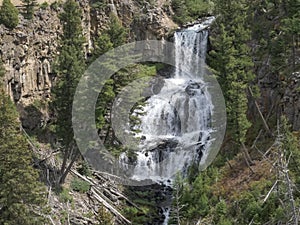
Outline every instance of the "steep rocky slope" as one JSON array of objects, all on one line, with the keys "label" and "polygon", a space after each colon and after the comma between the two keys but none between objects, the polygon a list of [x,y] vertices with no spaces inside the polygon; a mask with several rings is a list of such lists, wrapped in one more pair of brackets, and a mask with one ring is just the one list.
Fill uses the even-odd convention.
[{"label": "steep rocky slope", "polygon": [[[20,23],[15,29],[10,30],[1,25],[0,28],[0,52],[7,72],[5,78],[5,82],[7,91],[16,102],[27,105],[32,103],[33,99],[42,98],[48,98],[55,78],[53,75],[53,64],[55,57],[59,53],[57,48],[59,44],[59,40],[61,33],[61,26],[58,15],[62,8],[55,8],[51,5],[45,9],[38,8],[32,21],[25,20],[20,15]],[[131,29],[130,41],[150,39],[161,39],[178,26],[169,18],[171,11],[169,7],[164,8],[144,2],[127,0],[123,1],[119,0],[111,1],[105,5],[100,7],[95,3],[90,3],[86,0],[84,1],[78,1],[82,7],[84,16],[82,20],[86,42],[86,51],[87,55],[93,48],[93,40],[102,30],[106,28],[110,13],[117,15],[126,27]]]}]

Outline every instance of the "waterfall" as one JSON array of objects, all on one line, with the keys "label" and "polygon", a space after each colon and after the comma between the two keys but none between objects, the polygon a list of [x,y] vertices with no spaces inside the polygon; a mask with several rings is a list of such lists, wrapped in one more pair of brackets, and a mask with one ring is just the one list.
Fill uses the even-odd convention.
[{"label": "waterfall", "polygon": [[[139,180],[144,180],[149,179],[169,185],[172,181],[177,172],[185,173],[188,167],[192,162],[201,163],[205,160],[210,145],[211,139],[210,135],[212,130],[211,125],[211,116],[213,107],[210,94],[208,93],[206,85],[202,79],[205,67],[204,63],[207,49],[207,42],[208,32],[205,28],[212,22],[213,18],[209,18],[200,24],[178,31],[174,35],[175,54],[176,66],[175,71],[172,77],[164,79],[164,85],[159,93],[152,96],[148,99],[144,108],[145,115],[141,116],[141,124],[139,127],[141,133],[137,135],[142,140],[136,153],[136,159],[133,171],[131,171],[132,179]],[[124,152],[120,157],[120,161],[125,167],[129,160]],[[195,63],[194,54],[196,54],[203,60]],[[186,68],[193,69],[186,73]]]}]

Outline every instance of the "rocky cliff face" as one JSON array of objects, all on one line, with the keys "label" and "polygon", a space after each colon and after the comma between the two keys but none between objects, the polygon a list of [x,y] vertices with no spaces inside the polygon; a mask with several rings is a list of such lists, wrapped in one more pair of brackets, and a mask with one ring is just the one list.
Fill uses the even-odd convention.
[{"label": "rocky cliff face", "polygon": [[[44,99],[50,98],[51,88],[54,83],[55,79],[52,66],[58,51],[59,41],[62,29],[58,16],[61,8],[54,9],[49,6],[47,9],[36,9],[34,20],[30,21],[24,19],[20,15],[20,23],[17,28],[10,30],[0,24],[0,54],[7,72],[5,76],[5,80],[6,90],[14,101],[22,105],[29,105],[36,99]],[[170,18],[170,11],[169,7],[162,7],[162,4],[166,5],[166,1],[158,1],[158,3],[151,5],[145,1],[121,0],[110,0],[105,3],[98,5],[92,1],[85,0],[83,1],[78,1],[82,8],[83,12],[83,17],[82,21],[84,34],[86,38],[85,51],[87,54],[92,51],[94,38],[103,30],[107,28],[107,23],[109,19],[109,15],[112,13],[118,16],[125,26],[129,28],[130,32],[130,40],[161,39],[176,27]]]},{"label": "rocky cliff face", "polygon": [[49,95],[53,80],[51,64],[52,64],[57,51],[59,36],[61,32],[61,27],[56,11],[50,10],[37,10],[35,17],[32,21],[27,21],[20,17],[20,24],[14,30],[10,30],[1,25],[0,28],[0,50],[2,59],[6,70],[5,81],[7,91],[16,102],[20,101],[27,104],[29,99],[35,98],[38,96],[47,98]]},{"label": "rocky cliff face", "polygon": [[[262,64],[256,65],[255,73],[257,76],[257,83],[260,90],[260,97],[258,101],[260,109],[267,120],[272,115],[285,115],[291,123],[293,130],[300,130],[300,85],[299,81],[300,77],[299,71],[285,76],[282,76],[271,71],[269,63],[270,59],[270,55],[266,55],[261,61]],[[253,116],[256,116],[257,111],[255,106],[253,102],[250,105],[250,117],[252,116],[252,120],[255,121],[255,119]]]},{"label": "rocky cliff face", "polygon": [[291,75],[286,84],[286,88],[285,88],[283,97],[282,99],[283,111],[291,123],[292,125],[293,130],[300,130],[300,79],[300,72],[296,72]]},{"label": "rocky cliff face", "polygon": [[119,17],[122,22],[124,26],[130,28],[130,41],[139,40],[162,39],[170,32],[178,26],[171,20],[172,10],[170,6],[170,1],[168,0],[153,1],[154,3],[150,4],[149,1],[127,0],[109,0],[106,6],[100,6],[95,3],[91,5],[92,27],[92,31],[94,35],[100,32],[106,27],[107,22],[109,18],[109,14],[112,13]]}]

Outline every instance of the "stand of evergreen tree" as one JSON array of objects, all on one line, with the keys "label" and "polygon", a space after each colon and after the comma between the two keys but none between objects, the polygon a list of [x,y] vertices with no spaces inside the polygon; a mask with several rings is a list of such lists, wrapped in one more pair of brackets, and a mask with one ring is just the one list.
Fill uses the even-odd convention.
[{"label": "stand of evergreen tree", "polygon": [[250,123],[247,118],[248,101],[247,96],[248,87],[254,79],[252,58],[251,57],[251,50],[248,45],[251,39],[251,31],[248,24],[247,6],[247,2],[243,0],[235,1],[228,1],[216,0],[216,15],[219,15],[215,23],[217,31],[217,35],[212,41],[213,47],[213,51],[210,52],[210,58],[209,63],[217,75],[217,78],[220,84],[226,101],[227,117],[227,122],[230,133],[234,141],[240,145],[244,145],[246,140],[246,133],[251,124]]},{"label": "stand of evergreen tree", "polygon": [[[18,119],[18,114],[12,101],[9,96],[6,95],[1,82],[0,93],[0,175],[0,224],[11,225],[19,224],[26,225],[34,225],[47,224],[44,214],[46,214],[46,193],[43,187],[44,185],[38,181],[39,176],[37,171],[33,167],[33,154],[29,147],[27,142],[21,133],[20,127],[20,123]],[[0,67],[1,79],[4,74],[4,70],[1,63]]]}]

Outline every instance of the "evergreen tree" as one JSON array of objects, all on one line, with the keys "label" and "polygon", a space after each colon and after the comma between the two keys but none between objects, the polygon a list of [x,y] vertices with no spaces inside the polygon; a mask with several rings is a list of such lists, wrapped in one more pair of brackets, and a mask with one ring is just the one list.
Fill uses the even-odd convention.
[{"label": "evergreen tree", "polygon": [[212,13],[213,6],[213,2],[210,0],[172,0],[171,4],[174,11],[174,15],[173,17],[174,21],[180,24],[183,24],[193,20],[197,19],[202,16],[206,16]]},{"label": "evergreen tree", "polygon": [[0,11],[0,23],[5,25],[6,27],[11,29],[15,28],[18,24],[19,22],[18,15],[18,11],[16,7],[12,4],[10,0],[3,0],[3,2]]},{"label": "evergreen tree", "polygon": [[[20,132],[20,125],[18,120],[18,116],[13,103],[0,86],[0,168],[0,224],[11,225],[19,224],[26,225],[35,225],[46,224],[46,221],[44,217],[40,215],[45,213],[46,198],[44,189],[42,183],[38,182],[38,174],[32,166],[32,153],[25,139]],[[2,71],[0,75],[4,75]]]},{"label": "evergreen tree", "polygon": [[127,36],[127,32],[126,28],[124,28],[121,22],[118,17],[112,14],[110,17],[109,28],[106,32],[109,35],[111,43],[113,43],[113,46],[114,48],[120,46],[126,42]]},{"label": "evergreen tree", "polygon": [[[57,66],[56,70],[58,78],[58,82],[54,91],[55,98],[54,105],[57,115],[57,134],[60,138],[60,142],[63,148],[63,163],[62,163],[60,183],[64,182],[66,176],[79,153],[76,147],[72,126],[72,103],[74,94],[79,80],[85,69],[85,61],[83,48],[84,38],[82,33],[81,18],[82,14],[78,4],[73,0],[67,0],[64,4],[64,11],[59,15],[63,25],[63,32],[61,44],[60,54],[57,61]],[[70,164],[67,167],[67,162],[70,157],[72,152],[75,152]]]},{"label": "evergreen tree", "polygon": [[32,19],[34,14],[34,8],[37,4],[37,1],[35,0],[22,0],[23,3],[25,7],[25,18],[30,19]]},{"label": "evergreen tree", "polygon": [[186,5],[184,1],[180,0],[172,0],[172,7],[175,13],[174,17],[174,21],[180,24],[182,24],[187,22],[191,19],[190,18],[188,14],[188,10]]},{"label": "evergreen tree", "polygon": [[284,38],[286,45],[288,58],[290,58],[288,65],[288,66],[291,70],[289,71],[294,72],[295,72],[299,70],[299,63],[298,66],[296,62],[297,60],[297,48],[299,48],[298,41],[299,43],[300,27],[300,4],[299,0],[289,0],[285,2],[285,15],[282,21],[283,22],[282,29],[284,33]]},{"label": "evergreen tree", "polygon": [[244,0],[234,1],[226,1],[216,0],[216,13],[220,15],[217,19],[218,29],[218,36],[213,40],[214,50],[210,52],[210,65],[215,70],[218,75],[218,79],[220,83],[225,97],[227,110],[227,119],[229,128],[235,141],[243,146],[244,146],[246,133],[250,125],[246,115],[248,106],[247,95],[247,89],[254,78],[252,73],[253,65],[250,55],[250,49],[247,44],[250,40],[250,31],[247,22],[247,5]]},{"label": "evergreen tree", "polygon": [[254,12],[254,18],[251,23],[253,31],[253,37],[259,46],[257,53],[255,56],[258,62],[262,62],[260,58],[269,57],[268,61],[270,73],[274,74],[274,77],[278,76],[278,80],[282,80],[291,73],[299,70],[299,64],[296,63],[296,54],[299,47],[299,40],[300,28],[299,27],[300,19],[299,9],[300,5],[299,0],[271,1],[266,1],[258,0],[253,4],[251,6],[251,11]]},{"label": "evergreen tree", "polygon": [[96,59],[97,58],[108,51],[112,49],[114,45],[111,41],[111,40],[110,36],[106,33],[104,31],[104,33],[100,35],[100,37],[96,40],[95,49],[93,53]]},{"label": "evergreen tree", "polygon": [[[96,123],[100,134],[101,130],[105,130],[106,135],[103,141],[104,143],[112,146],[112,144],[107,142],[114,140],[114,133],[111,127],[110,122],[110,115],[108,115],[109,109],[111,108],[113,101],[119,90],[118,87],[122,81],[128,79],[126,75],[117,76],[124,70],[121,70],[106,81],[101,93],[99,95],[96,106]],[[110,18],[108,25],[108,29],[103,31],[95,41],[95,48],[93,54],[92,60],[96,59],[100,56],[113,48],[120,46],[125,43],[128,35],[127,29],[123,26],[121,22],[117,16],[111,13]],[[113,137],[112,139],[108,140],[108,137]]]}]

